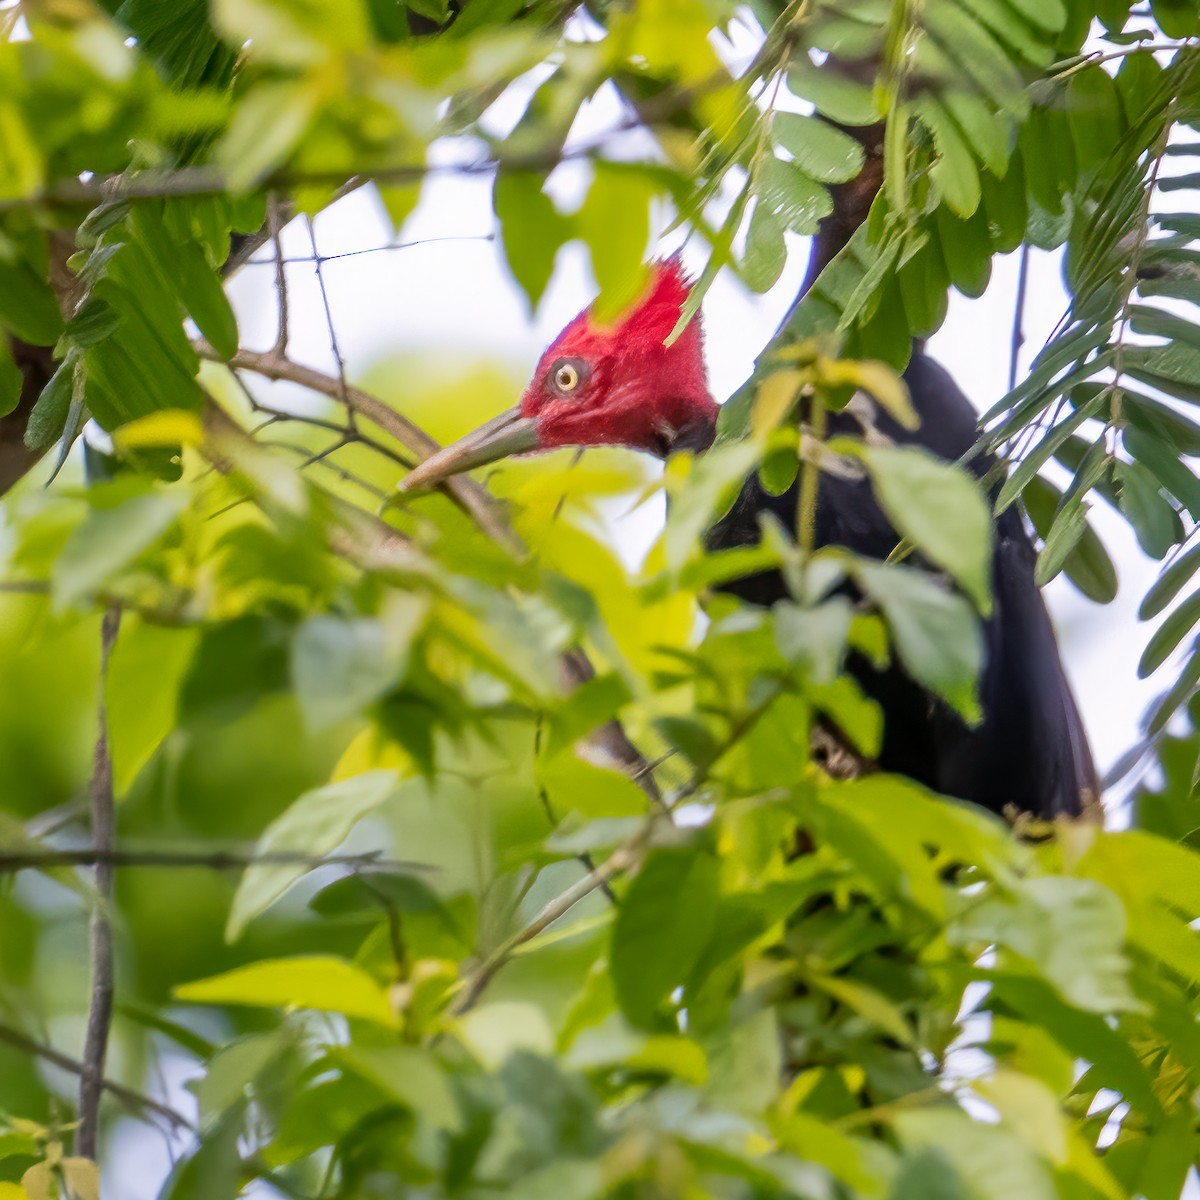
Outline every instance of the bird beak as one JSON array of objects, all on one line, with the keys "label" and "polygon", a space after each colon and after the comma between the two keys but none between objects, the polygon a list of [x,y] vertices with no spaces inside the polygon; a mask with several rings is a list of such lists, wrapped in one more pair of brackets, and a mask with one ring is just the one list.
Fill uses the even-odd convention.
[{"label": "bird beak", "polygon": [[512,455],[539,449],[539,440],[535,420],[522,415],[520,407],[515,407],[494,418],[452,444],[436,452],[410,472],[398,485],[401,492],[432,488],[449,477]]}]

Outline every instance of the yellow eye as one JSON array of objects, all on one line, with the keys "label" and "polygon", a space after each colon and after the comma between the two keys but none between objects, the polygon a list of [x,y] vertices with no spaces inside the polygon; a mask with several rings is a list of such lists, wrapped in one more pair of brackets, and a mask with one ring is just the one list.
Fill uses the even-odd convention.
[{"label": "yellow eye", "polygon": [[575,366],[567,362],[561,362],[554,368],[553,377],[554,386],[561,392],[566,393],[573,392],[580,384],[580,372]]}]

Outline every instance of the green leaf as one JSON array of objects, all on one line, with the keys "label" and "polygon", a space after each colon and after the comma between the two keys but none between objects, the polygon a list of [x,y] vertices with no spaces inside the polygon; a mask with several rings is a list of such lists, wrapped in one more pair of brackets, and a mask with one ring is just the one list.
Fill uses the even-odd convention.
[{"label": "green leaf", "polygon": [[959,217],[968,218],[978,209],[981,198],[981,189],[978,169],[971,151],[950,114],[932,99],[924,98],[917,105],[917,113],[932,135],[938,156],[930,172],[948,205]]},{"label": "green leaf", "polygon": [[217,1123],[215,1128],[207,1132],[190,1154],[175,1163],[159,1195],[159,1200],[235,1200],[241,1192],[243,1169],[239,1152],[239,1141],[242,1135],[244,1114],[243,1106],[231,1111]]},{"label": "green leaf", "polygon": [[1087,518],[1088,508],[1077,496],[1055,516],[1042,550],[1038,557],[1035,578],[1036,585],[1043,587],[1058,575],[1067,560],[1076,550],[1080,541],[1089,529]]},{"label": "green leaf", "polygon": [[289,1049],[295,1045],[295,1039],[286,1028],[277,1028],[266,1032],[236,1039],[210,1055],[205,1075],[195,1086],[196,1101],[202,1127],[206,1130],[246,1099],[248,1090],[267,1068],[271,1066]]},{"label": "green leaf", "polygon": [[[1080,538],[1063,563],[1063,571],[1075,586],[1088,598],[1100,604],[1110,603],[1116,596],[1118,584],[1116,570],[1101,540],[1090,524],[1086,523]],[[1022,496],[1026,509],[1039,535],[1046,539],[1052,528],[1062,493],[1040,475],[1035,475],[1025,487]]]},{"label": "green leaf", "polygon": [[1054,56],[1053,40],[1035,33],[1026,22],[1016,15],[1006,0],[959,0],[960,4],[971,13],[1002,42],[1028,63],[1041,67],[1048,66]]},{"label": "green leaf", "polygon": [[653,1028],[658,1007],[675,988],[683,984],[704,948],[715,916],[717,901],[717,862],[707,849],[662,850],[650,856],[626,893],[612,931],[611,968],[617,1000],[625,1016],[636,1026]]},{"label": "green leaf", "polygon": [[8,96],[0,96],[0,198],[8,200],[31,199],[43,185],[46,166],[35,135],[24,118],[19,104],[10,102]]},{"label": "green leaf", "polygon": [[333,49],[363,53],[371,43],[370,26],[363,0],[329,0],[316,4],[303,0],[214,0],[212,11],[213,20],[219,31],[236,46],[249,42],[251,54],[260,60],[286,66],[305,67],[327,58]]},{"label": "green leaf", "polygon": [[818,112],[840,124],[857,126],[873,124],[881,119],[871,87],[814,64],[805,55],[789,69],[787,86],[797,96],[813,103]]},{"label": "green leaf", "polygon": [[605,1190],[604,1178],[600,1163],[592,1160],[574,1159],[563,1159],[542,1167],[522,1177],[517,1185],[523,1200],[593,1200],[603,1195]]},{"label": "green leaf", "polygon": [[954,1169],[943,1150],[936,1146],[929,1146],[904,1155],[888,1194],[889,1200],[969,1200],[971,1194],[965,1182]]},{"label": "green leaf", "polygon": [[124,796],[137,776],[178,723],[178,694],[199,640],[199,629],[164,627],[129,614],[123,618],[119,636],[110,656],[105,692],[111,736],[111,749],[114,793]]},{"label": "green leaf", "polygon": [[947,206],[938,208],[935,219],[942,252],[952,283],[963,294],[972,298],[980,297],[986,289],[990,278],[992,248],[987,222],[982,211],[976,210],[970,220],[963,220],[953,214]]},{"label": "green leaf", "polygon": [[234,193],[247,192],[288,158],[305,132],[316,112],[321,93],[302,79],[276,82],[260,82],[243,99],[236,110],[230,126],[217,151],[217,160],[224,172],[229,189]]},{"label": "green leaf", "polygon": [[972,1119],[958,1108],[945,1104],[898,1110],[891,1123],[903,1147],[923,1154],[943,1156],[950,1162],[959,1180],[970,1182],[954,1192],[947,1176],[939,1169],[929,1171],[929,1178],[943,1191],[934,1193],[939,1200],[969,1195],[975,1200],[1011,1200],[1019,1195],[1023,1200],[1060,1200],[1051,1165],[1022,1138],[1006,1128]]},{"label": "green leaf", "polygon": [[624,311],[640,295],[646,280],[644,260],[649,240],[649,205],[657,189],[646,171],[617,164],[597,163],[592,183],[576,219],[579,233],[590,249],[592,269],[601,292],[594,303],[594,310],[600,320],[609,320]]},{"label": "green leaf", "polygon": [[391,223],[395,239],[400,239],[406,221],[418,205],[422,194],[422,182],[389,183],[376,181],[376,190]]},{"label": "green leaf", "polygon": [[982,638],[973,606],[966,598],[942,587],[919,570],[859,560],[854,567],[855,576],[886,618],[898,656],[913,677],[947,701],[971,723],[981,716],[975,687],[983,657]]},{"label": "green leaf", "polygon": [[1200,858],[1195,849],[1140,830],[1103,831],[1095,840],[1079,866],[1091,876],[1117,889],[1121,894],[1142,899],[1152,898],[1192,919],[1200,914]]},{"label": "green leaf", "polygon": [[66,334],[76,346],[85,349],[98,343],[113,333],[121,324],[121,316],[103,299],[93,296],[88,299],[69,321],[65,330]]},{"label": "green leaf", "polygon": [[914,336],[928,336],[940,328],[948,309],[949,276],[943,260],[940,245],[931,238],[922,249],[907,260],[897,273],[906,315]]},{"label": "green leaf", "polygon": [[1126,916],[1119,898],[1108,888],[1094,880],[1060,876],[1033,876],[1016,883],[1008,896],[999,893],[967,908],[955,924],[954,938],[971,942],[993,942],[1013,953],[1059,992],[1067,1002],[1084,1011],[1103,1014],[1137,1008],[1128,983],[1129,963],[1125,956]]},{"label": "green leaf", "polygon": [[982,202],[987,219],[994,253],[1007,254],[1021,246],[1025,239],[1029,221],[1029,202],[1021,155],[1014,154],[1010,158],[1005,174],[1001,180],[985,170],[981,176]]},{"label": "green leaf", "polygon": [[1174,599],[1200,568],[1200,545],[1195,545],[1178,556],[1164,569],[1145,595],[1138,612],[1138,619],[1144,621],[1149,620],[1161,613]]},{"label": "green leaf", "polygon": [[799,169],[811,178],[822,183],[843,183],[855,178],[862,169],[865,156],[860,143],[828,122],[820,119],[787,112],[777,112],[772,119],[772,129],[777,143],[790,154]]},{"label": "green leaf", "polygon": [[796,165],[769,154],[762,158],[754,171],[753,186],[758,196],[760,205],[766,205],[784,227],[800,234],[814,234],[821,219],[832,213],[832,201],[827,190],[813,180]]},{"label": "green leaf", "polygon": [[739,490],[742,482],[759,461],[760,449],[753,442],[729,442],[715,447],[700,458],[693,461],[685,485],[672,495],[664,537],[664,548],[668,568],[678,571],[697,550],[703,533],[732,501]]},{"label": "green leaf", "polygon": [[0,417],[6,416],[14,410],[20,401],[23,384],[23,376],[13,359],[10,344],[7,336],[0,332]]},{"label": "green leaf", "polygon": [[24,262],[7,262],[0,256],[0,323],[24,341],[37,345],[53,346],[63,329],[63,320],[49,284]]},{"label": "green leaf", "polygon": [[370,618],[347,620],[331,616],[314,616],[299,627],[294,638],[291,659],[292,683],[309,728],[317,732],[357,713],[402,681],[409,642],[424,614],[424,606],[417,603],[398,641],[396,630],[386,628],[382,621]]},{"label": "green leaf", "polygon": [[1022,115],[1027,103],[1024,99],[1024,83],[1020,73],[1009,57],[982,26],[955,4],[932,4],[921,12],[927,30],[946,54],[960,65],[966,77],[996,106]]},{"label": "green leaf", "polygon": [[914,1033],[903,1014],[885,995],[873,988],[849,979],[810,974],[809,979],[813,985],[825,991],[883,1030],[901,1044],[910,1046],[914,1044]]},{"label": "green leaf", "polygon": [[1120,107],[1115,84],[1109,74],[1098,64],[1074,73],[1068,82],[1066,109],[1080,169],[1102,168],[1109,159],[1120,138],[1121,126]]},{"label": "green leaf", "polygon": [[[1139,466],[1147,471],[1151,477],[1191,515],[1193,520],[1200,519],[1200,481],[1182,456],[1168,443],[1145,432],[1131,424],[1124,431],[1122,438],[1123,445]],[[1176,518],[1167,516],[1173,539],[1179,538],[1183,532]]]},{"label": "green leaf", "polygon": [[1066,419],[1054,424],[1032,449],[1027,451],[1001,487],[995,502],[995,510],[1000,513],[1022,493],[1039,470],[1074,433],[1086,420],[1097,415],[1105,404],[1105,397],[1101,393],[1075,411]]},{"label": "green leaf", "polygon": [[1067,21],[1067,11],[1064,0],[1009,0],[1013,7],[1034,26],[1052,34],[1059,32]]},{"label": "green leaf", "polygon": [[1200,349],[1177,341],[1166,346],[1144,347],[1127,347],[1122,358],[1123,369],[1131,376],[1171,395],[1192,403],[1200,403]]},{"label": "green leaf", "polygon": [[783,225],[770,206],[758,199],[755,204],[748,227],[742,269],[742,275],[747,285],[756,292],[766,292],[779,280],[786,262],[786,246]]},{"label": "green leaf", "polygon": [[[1121,392],[1121,411],[1130,423],[1150,436],[1166,442],[1172,451],[1179,455],[1200,456],[1200,425],[1160,401],[1122,387]],[[1161,328],[1155,329],[1146,327],[1146,323],[1135,318],[1133,325],[1135,331],[1150,333],[1161,332]],[[1200,329],[1185,322],[1189,330],[1200,336]],[[1170,317],[1171,323],[1178,318]]]},{"label": "green leaf", "polygon": [[864,451],[878,499],[894,527],[917,546],[927,558],[953,575],[984,615],[991,611],[992,518],[989,506],[978,484],[963,468],[950,464],[920,448],[867,446]]},{"label": "green leaf", "polygon": [[135,496],[113,507],[94,509],[68,539],[54,565],[52,591],[56,608],[65,609],[79,602],[121,573],[129,564],[168,530],[188,503],[188,493],[181,490],[158,490]]},{"label": "green leaf", "polygon": [[1200,15],[1189,0],[1151,0],[1151,10],[1155,20],[1168,38],[1188,38],[1200,33]]},{"label": "green leaf", "polygon": [[1114,478],[1118,485],[1121,509],[1133,527],[1143,551],[1153,558],[1161,559],[1182,534],[1178,516],[1160,491],[1157,479],[1139,463],[1117,463],[1114,468]]},{"label": "green leaf", "polygon": [[219,273],[210,266],[202,246],[194,240],[177,241],[171,238],[164,224],[162,207],[144,204],[135,207],[130,221],[132,229],[141,242],[154,268],[163,278],[168,289],[176,295],[203,335],[223,358],[231,358],[237,351],[239,343],[237,321],[223,287]]},{"label": "green leaf", "polygon": [[1147,725],[1147,735],[1152,737],[1160,733],[1180,706],[1190,698],[1200,684],[1200,654],[1194,646],[1177,678],[1154,709]]},{"label": "green leaf", "polygon": [[836,597],[814,608],[806,608],[784,601],[779,602],[772,607],[772,623],[776,642],[781,653],[816,683],[832,683],[837,676],[849,635],[853,614],[849,601],[842,597]]},{"label": "green leaf", "polygon": [[208,978],[177,986],[174,990],[176,998],[186,1003],[217,1005],[224,1004],[274,1008],[299,1007],[340,1014],[388,1026],[395,1025],[395,1020],[386,990],[364,971],[340,959],[328,956],[312,955],[260,961]]},{"label": "green leaf", "polygon": [[1169,614],[1149,640],[1138,665],[1139,678],[1146,678],[1159,668],[1200,620],[1200,590],[1194,592]]},{"label": "green leaf", "polygon": [[532,310],[536,308],[552,275],[557,252],[571,235],[571,223],[559,213],[553,202],[542,189],[539,177],[531,173],[502,168],[497,173],[493,194],[493,205],[499,225],[500,238],[510,270],[528,299]]},{"label": "green leaf", "polygon": [[442,907],[439,897],[423,880],[415,876],[390,870],[380,869],[351,873],[321,889],[308,903],[311,910],[325,917],[368,916],[373,918],[390,909],[403,913],[421,913],[438,912]]},{"label": "green leaf", "polygon": [[[289,808],[268,826],[256,845],[255,854],[267,857],[278,852],[292,852],[317,858],[333,851],[348,835],[356,823],[395,794],[399,776],[393,770],[376,770],[348,778],[302,794]],[[311,868],[303,863],[265,864],[247,866],[232,901],[226,927],[226,939],[231,942],[238,939],[248,923],[276,901]]]},{"label": "green leaf", "polygon": [[621,818],[645,813],[645,794],[626,774],[588,761],[578,756],[573,749],[540,760],[538,767],[538,779],[548,796],[555,812],[563,814],[577,813],[587,818]]},{"label": "green leaf", "polygon": [[1005,177],[1015,144],[1015,128],[1006,114],[994,112],[981,97],[965,91],[950,89],[941,98],[942,107],[964,136],[978,158],[998,181]]},{"label": "green leaf", "polygon": [[913,431],[919,428],[920,420],[902,377],[886,363],[868,360],[838,364],[847,380],[868,393],[902,428]]}]

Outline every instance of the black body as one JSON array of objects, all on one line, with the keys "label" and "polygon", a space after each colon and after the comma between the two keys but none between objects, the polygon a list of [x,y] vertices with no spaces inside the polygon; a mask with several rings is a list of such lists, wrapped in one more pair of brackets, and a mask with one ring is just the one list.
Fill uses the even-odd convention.
[{"label": "black body", "polygon": [[[879,767],[907,776],[935,790],[1002,813],[1010,807],[1045,817],[1079,813],[1100,795],[1096,775],[1082,722],[1064,674],[1052,625],[1034,577],[1035,554],[1016,505],[997,518],[993,564],[993,613],[984,623],[984,662],[979,689],[983,720],[970,728],[949,706],[923,689],[896,664],[880,671],[853,654],[847,668],[883,710],[884,730]],[[875,414],[876,428],[897,444],[918,444],[947,460],[958,459],[970,450],[977,436],[976,412],[946,371],[917,349],[904,376],[921,422],[917,431],[906,431],[879,409]],[[868,480],[852,481],[822,473],[816,515],[815,544],[842,546],[861,555],[884,559],[900,539],[877,503]],[[796,489],[777,497],[762,491],[756,474],[747,480],[737,503],[709,535],[712,549],[751,544],[759,539],[758,512],[769,509],[790,526],[796,514]],[[780,574],[767,572],[730,583],[727,589],[755,604],[770,605],[788,594]],[[857,422],[843,413],[830,417],[830,433],[859,433]],[[978,474],[987,469],[987,459],[973,464]]]}]

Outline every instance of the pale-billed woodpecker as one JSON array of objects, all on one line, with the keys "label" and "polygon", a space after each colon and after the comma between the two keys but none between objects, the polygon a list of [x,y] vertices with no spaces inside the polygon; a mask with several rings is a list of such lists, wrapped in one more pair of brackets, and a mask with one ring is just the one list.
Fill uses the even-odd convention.
[{"label": "pale-billed woodpecker", "polygon": [[[895,663],[881,670],[852,654],[847,667],[883,711],[884,733],[877,766],[909,777],[940,793],[982,805],[995,812],[1020,811],[1043,817],[1078,815],[1099,800],[1098,783],[1083,724],[1065,676],[1051,622],[1034,576],[1035,554],[1018,509],[1012,505],[996,518],[992,575],[994,610],[983,622],[985,657],[978,688],[982,720],[972,727]],[[672,344],[667,345],[691,286],[674,260],[656,265],[642,299],[610,325],[599,324],[588,309],[579,314],[546,350],[520,403],[425,461],[405,478],[404,490],[428,487],[450,475],[517,454],[568,446],[620,445],[665,458],[675,450],[705,451],[714,442],[719,408],[708,388],[699,313]],[[976,412],[948,374],[917,346],[903,377],[920,421],[914,432],[878,411],[875,428],[895,443],[918,445],[949,461],[969,454],[977,440]],[[821,472],[815,520],[815,545],[838,545],[860,555],[884,560],[901,541],[874,497],[869,480],[843,478]],[[734,505],[708,536],[712,549],[754,544],[761,538],[758,514],[766,509],[791,524],[797,511],[795,490],[774,497],[764,490],[755,472],[748,477]],[[757,605],[771,605],[789,594],[781,572],[762,572],[727,585],[728,590]],[[829,434],[854,434],[858,428],[851,416],[831,414]],[[970,468],[981,476],[991,461],[976,455]]]}]

